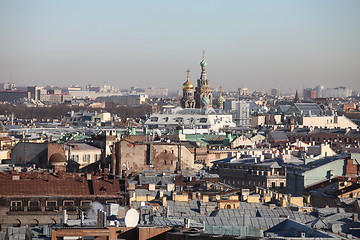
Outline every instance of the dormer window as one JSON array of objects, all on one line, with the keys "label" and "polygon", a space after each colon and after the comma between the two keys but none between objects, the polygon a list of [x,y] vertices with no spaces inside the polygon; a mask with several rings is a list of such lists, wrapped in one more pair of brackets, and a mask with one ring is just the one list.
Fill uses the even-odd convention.
[{"label": "dormer window", "polygon": [[151,117],[150,120],[152,122],[157,122],[158,121],[158,117]]},{"label": "dormer window", "polygon": [[207,118],[200,118],[199,121],[201,123],[206,123],[207,122]]}]

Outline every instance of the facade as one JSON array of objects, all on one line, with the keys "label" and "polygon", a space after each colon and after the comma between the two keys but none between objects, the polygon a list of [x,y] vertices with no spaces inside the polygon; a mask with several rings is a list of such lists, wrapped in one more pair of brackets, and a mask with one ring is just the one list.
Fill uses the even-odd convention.
[{"label": "facade", "polygon": [[281,189],[285,188],[287,184],[285,167],[280,166],[276,161],[268,161],[260,162],[255,158],[238,159],[234,158],[225,159],[213,162],[215,170],[216,169],[220,177],[220,181],[224,183],[242,188],[246,188],[254,190],[258,187],[277,189]]},{"label": "facade", "polygon": [[334,129],[339,128],[343,129],[346,128],[357,129],[358,125],[353,122],[345,116],[338,116],[334,115],[336,116],[310,116],[312,117],[307,116],[303,116],[302,119],[302,124],[304,127],[325,128]]},{"label": "facade", "polygon": [[0,83],[0,89],[3,90],[16,90],[16,87],[14,83]]},{"label": "facade", "polygon": [[0,93],[0,101],[3,102],[7,101],[8,102],[14,102],[18,101],[22,99],[28,98],[28,93],[27,91],[17,90],[1,90]]},{"label": "facade", "polygon": [[346,160],[349,156],[345,154],[339,156],[320,158],[322,159],[306,159],[302,165],[288,165],[286,169],[287,171],[287,179],[286,177],[287,185],[287,192],[296,196],[301,196],[305,188],[332,178],[346,175]]},{"label": "facade", "polygon": [[207,133],[207,134],[220,131],[220,129],[225,128],[235,127],[235,125],[232,121],[232,115],[220,113],[219,111],[212,109],[188,109],[176,108],[167,112],[159,114],[151,114],[150,118],[144,124],[147,128],[152,129],[165,129],[169,132],[173,132],[179,127],[183,128],[184,133]]},{"label": "facade", "polygon": [[206,63],[204,56],[201,62],[200,61],[201,71],[201,75],[199,79],[197,81],[197,86],[195,89],[195,95],[194,93],[195,99],[195,107],[204,109],[205,108],[211,108],[212,106],[212,96],[213,98],[212,90],[209,86],[209,81],[206,76],[206,71],[207,61]]},{"label": "facade", "polygon": [[304,99],[315,99],[317,96],[316,90],[314,89],[309,88],[305,88],[303,91],[303,95]]},{"label": "facade", "polygon": [[17,165],[30,165],[35,164],[39,168],[51,168],[55,167],[59,169],[61,167],[65,172],[65,168],[67,160],[71,160],[77,163],[79,168],[86,166],[101,159],[102,149],[83,143],[62,144],[56,143],[37,143],[19,142],[14,148],[11,154],[11,163]]},{"label": "facade", "polygon": [[203,166],[194,164],[194,154],[192,154],[186,146],[180,143],[152,142],[132,142],[125,140],[115,143],[115,154],[113,154],[112,165],[112,170],[115,175],[127,175],[131,173],[140,173],[146,170],[154,170],[158,172],[168,171],[173,172],[180,170],[192,170],[196,168],[200,168]]},{"label": "facade", "polygon": [[101,159],[102,149],[97,147],[95,147],[85,143],[68,143],[64,145],[66,159],[71,160],[76,163],[79,164],[79,168],[82,168],[88,165],[98,161]]},{"label": "facade", "polygon": [[0,179],[1,183],[0,190],[0,225],[2,229],[8,226],[24,226],[51,225],[60,224],[62,215],[64,209],[70,217],[76,217],[80,211],[88,211],[92,202],[98,202],[102,204],[109,203],[117,203],[124,207],[125,203],[124,185],[123,181],[107,175],[97,176],[89,174],[85,174],[56,172],[51,173],[44,171],[42,172],[4,172],[0,173]]},{"label": "facade", "polygon": [[250,127],[251,125],[250,106],[250,103],[246,101],[237,101],[229,100],[224,102],[224,110],[232,113],[234,121],[239,128],[239,126]]},{"label": "facade", "polygon": [[16,144],[11,153],[11,163],[17,165],[30,165],[35,164],[39,168],[49,168],[51,164],[51,160],[54,158],[53,163],[65,162],[66,160],[65,156],[65,152],[61,144],[55,143],[38,143],[20,142]]},{"label": "facade", "polygon": [[64,117],[63,121],[67,123],[70,123],[74,125],[87,125],[93,123],[103,123],[111,121],[111,114],[108,112],[94,112],[82,111],[76,112],[72,111],[67,113]]},{"label": "facade", "polygon": [[166,88],[154,88],[153,87],[145,89],[145,94],[149,97],[167,97],[168,95],[168,89]]},{"label": "facade", "polygon": [[148,95],[144,94],[136,94],[132,95],[122,96],[117,96],[116,99],[116,103],[122,104],[125,105],[133,106],[134,105],[140,105],[145,103],[148,98]]}]

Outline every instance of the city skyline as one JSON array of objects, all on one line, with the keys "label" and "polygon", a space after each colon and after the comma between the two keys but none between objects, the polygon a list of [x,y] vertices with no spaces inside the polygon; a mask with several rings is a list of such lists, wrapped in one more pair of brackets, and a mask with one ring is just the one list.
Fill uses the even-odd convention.
[{"label": "city skyline", "polygon": [[0,5],[0,30],[2,34],[0,41],[0,82],[12,82],[18,85],[49,85],[64,86],[76,83],[83,85],[101,85],[106,83],[120,89],[132,86],[166,88],[177,91],[186,79],[186,68],[191,70],[190,78],[193,83],[200,77],[201,69],[200,64],[203,49],[208,63],[207,72],[211,88],[235,89],[233,87],[245,87],[256,90],[266,90],[278,87],[282,89],[299,89],[321,85],[328,87],[343,86],[358,91],[359,87],[360,70],[356,64],[360,59],[360,34],[357,28],[360,22],[359,9],[360,5],[359,1],[282,1],[262,2],[228,1],[224,2],[208,1],[187,1],[175,2],[159,1],[149,2],[141,1],[131,2],[109,1],[105,2],[85,1],[13,1],[1,0]]}]

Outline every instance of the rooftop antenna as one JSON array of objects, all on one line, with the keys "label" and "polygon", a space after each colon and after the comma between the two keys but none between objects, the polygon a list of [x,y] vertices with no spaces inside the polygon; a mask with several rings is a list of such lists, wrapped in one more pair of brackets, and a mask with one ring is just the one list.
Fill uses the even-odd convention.
[{"label": "rooftop antenna", "polygon": [[126,212],[125,219],[125,226],[128,227],[136,227],[138,225],[139,219],[139,214],[136,209],[130,208],[132,209],[130,209]]}]

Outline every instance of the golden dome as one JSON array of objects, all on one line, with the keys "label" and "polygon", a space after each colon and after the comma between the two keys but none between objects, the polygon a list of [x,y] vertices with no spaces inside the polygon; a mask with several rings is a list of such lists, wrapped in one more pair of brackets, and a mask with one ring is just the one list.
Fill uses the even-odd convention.
[{"label": "golden dome", "polygon": [[191,90],[194,89],[194,85],[188,80],[183,84],[183,89],[187,90]]}]

